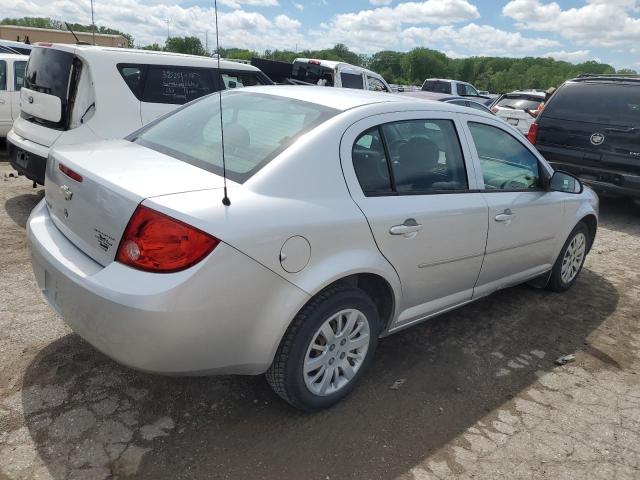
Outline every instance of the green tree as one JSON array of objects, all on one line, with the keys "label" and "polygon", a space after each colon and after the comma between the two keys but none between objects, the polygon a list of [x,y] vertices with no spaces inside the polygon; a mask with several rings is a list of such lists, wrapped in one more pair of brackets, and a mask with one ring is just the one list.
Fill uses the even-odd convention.
[{"label": "green tree", "polygon": [[201,41],[198,37],[190,36],[186,36],[184,37],[172,37],[166,40],[164,51],[203,56],[207,55]]}]

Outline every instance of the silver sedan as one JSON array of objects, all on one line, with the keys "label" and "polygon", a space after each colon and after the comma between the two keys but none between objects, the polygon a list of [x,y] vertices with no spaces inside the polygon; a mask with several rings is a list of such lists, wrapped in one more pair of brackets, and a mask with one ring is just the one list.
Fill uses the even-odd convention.
[{"label": "silver sedan", "polygon": [[[78,334],[113,359],[137,369],[168,374],[265,374],[276,393],[297,408],[312,411],[328,407],[348,394],[369,367],[379,338],[523,281],[561,293],[574,284],[597,231],[598,197],[571,175],[554,171],[520,133],[489,114],[449,104],[363,91],[282,86],[247,88],[222,94],[222,115],[217,94],[194,102],[122,140],[57,148],[46,166],[46,196],[33,212],[27,225],[35,275],[46,300]],[[225,174],[228,183],[227,200],[223,201]]]}]

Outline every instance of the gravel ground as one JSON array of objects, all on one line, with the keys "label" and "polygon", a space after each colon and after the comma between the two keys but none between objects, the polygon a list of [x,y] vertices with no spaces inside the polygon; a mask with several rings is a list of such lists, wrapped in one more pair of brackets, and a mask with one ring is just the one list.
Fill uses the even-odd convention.
[{"label": "gravel ground", "polygon": [[[604,200],[598,240],[574,289],[563,295],[521,287],[511,288],[382,341],[371,371],[354,394],[333,409],[314,415],[299,414],[277,399],[262,377],[166,378],[127,370],[100,354],[69,330],[44,302],[33,279],[25,243],[25,223],[30,210],[42,197],[42,189],[34,190],[26,179],[5,177],[11,169],[0,163],[0,322],[0,479],[198,478],[263,479],[501,479],[640,479],[640,221],[622,201]],[[555,358],[575,353],[575,361],[564,366],[554,365]]]}]

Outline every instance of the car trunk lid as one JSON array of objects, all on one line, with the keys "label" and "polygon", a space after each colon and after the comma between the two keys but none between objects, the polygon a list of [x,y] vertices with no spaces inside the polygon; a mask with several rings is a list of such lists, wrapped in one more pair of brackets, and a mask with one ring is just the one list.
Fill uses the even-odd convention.
[{"label": "car trunk lid", "polygon": [[122,235],[136,207],[146,198],[191,191],[221,188],[224,180],[215,174],[155,151],[125,140],[119,140],[55,149],[48,163],[45,190],[46,202],[54,222],[64,235],[86,254],[102,265],[107,265],[113,261]]}]

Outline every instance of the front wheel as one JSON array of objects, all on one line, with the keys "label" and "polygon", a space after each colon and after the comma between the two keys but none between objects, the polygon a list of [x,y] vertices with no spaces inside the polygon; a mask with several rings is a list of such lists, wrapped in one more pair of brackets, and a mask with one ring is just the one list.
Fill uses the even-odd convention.
[{"label": "front wheel", "polygon": [[338,402],[352,391],[370,363],[377,345],[380,323],[376,308],[372,301],[362,290],[352,287],[331,287],[317,295],[298,314],[287,331],[279,347],[272,365],[266,375],[267,380],[275,392],[294,407],[310,412],[326,408]]},{"label": "front wheel", "polygon": [[575,282],[583,266],[588,249],[589,235],[588,229],[584,223],[579,223],[570,234],[561,251],[554,265],[550,280],[547,286],[548,289],[557,292],[563,292],[569,289]]}]

